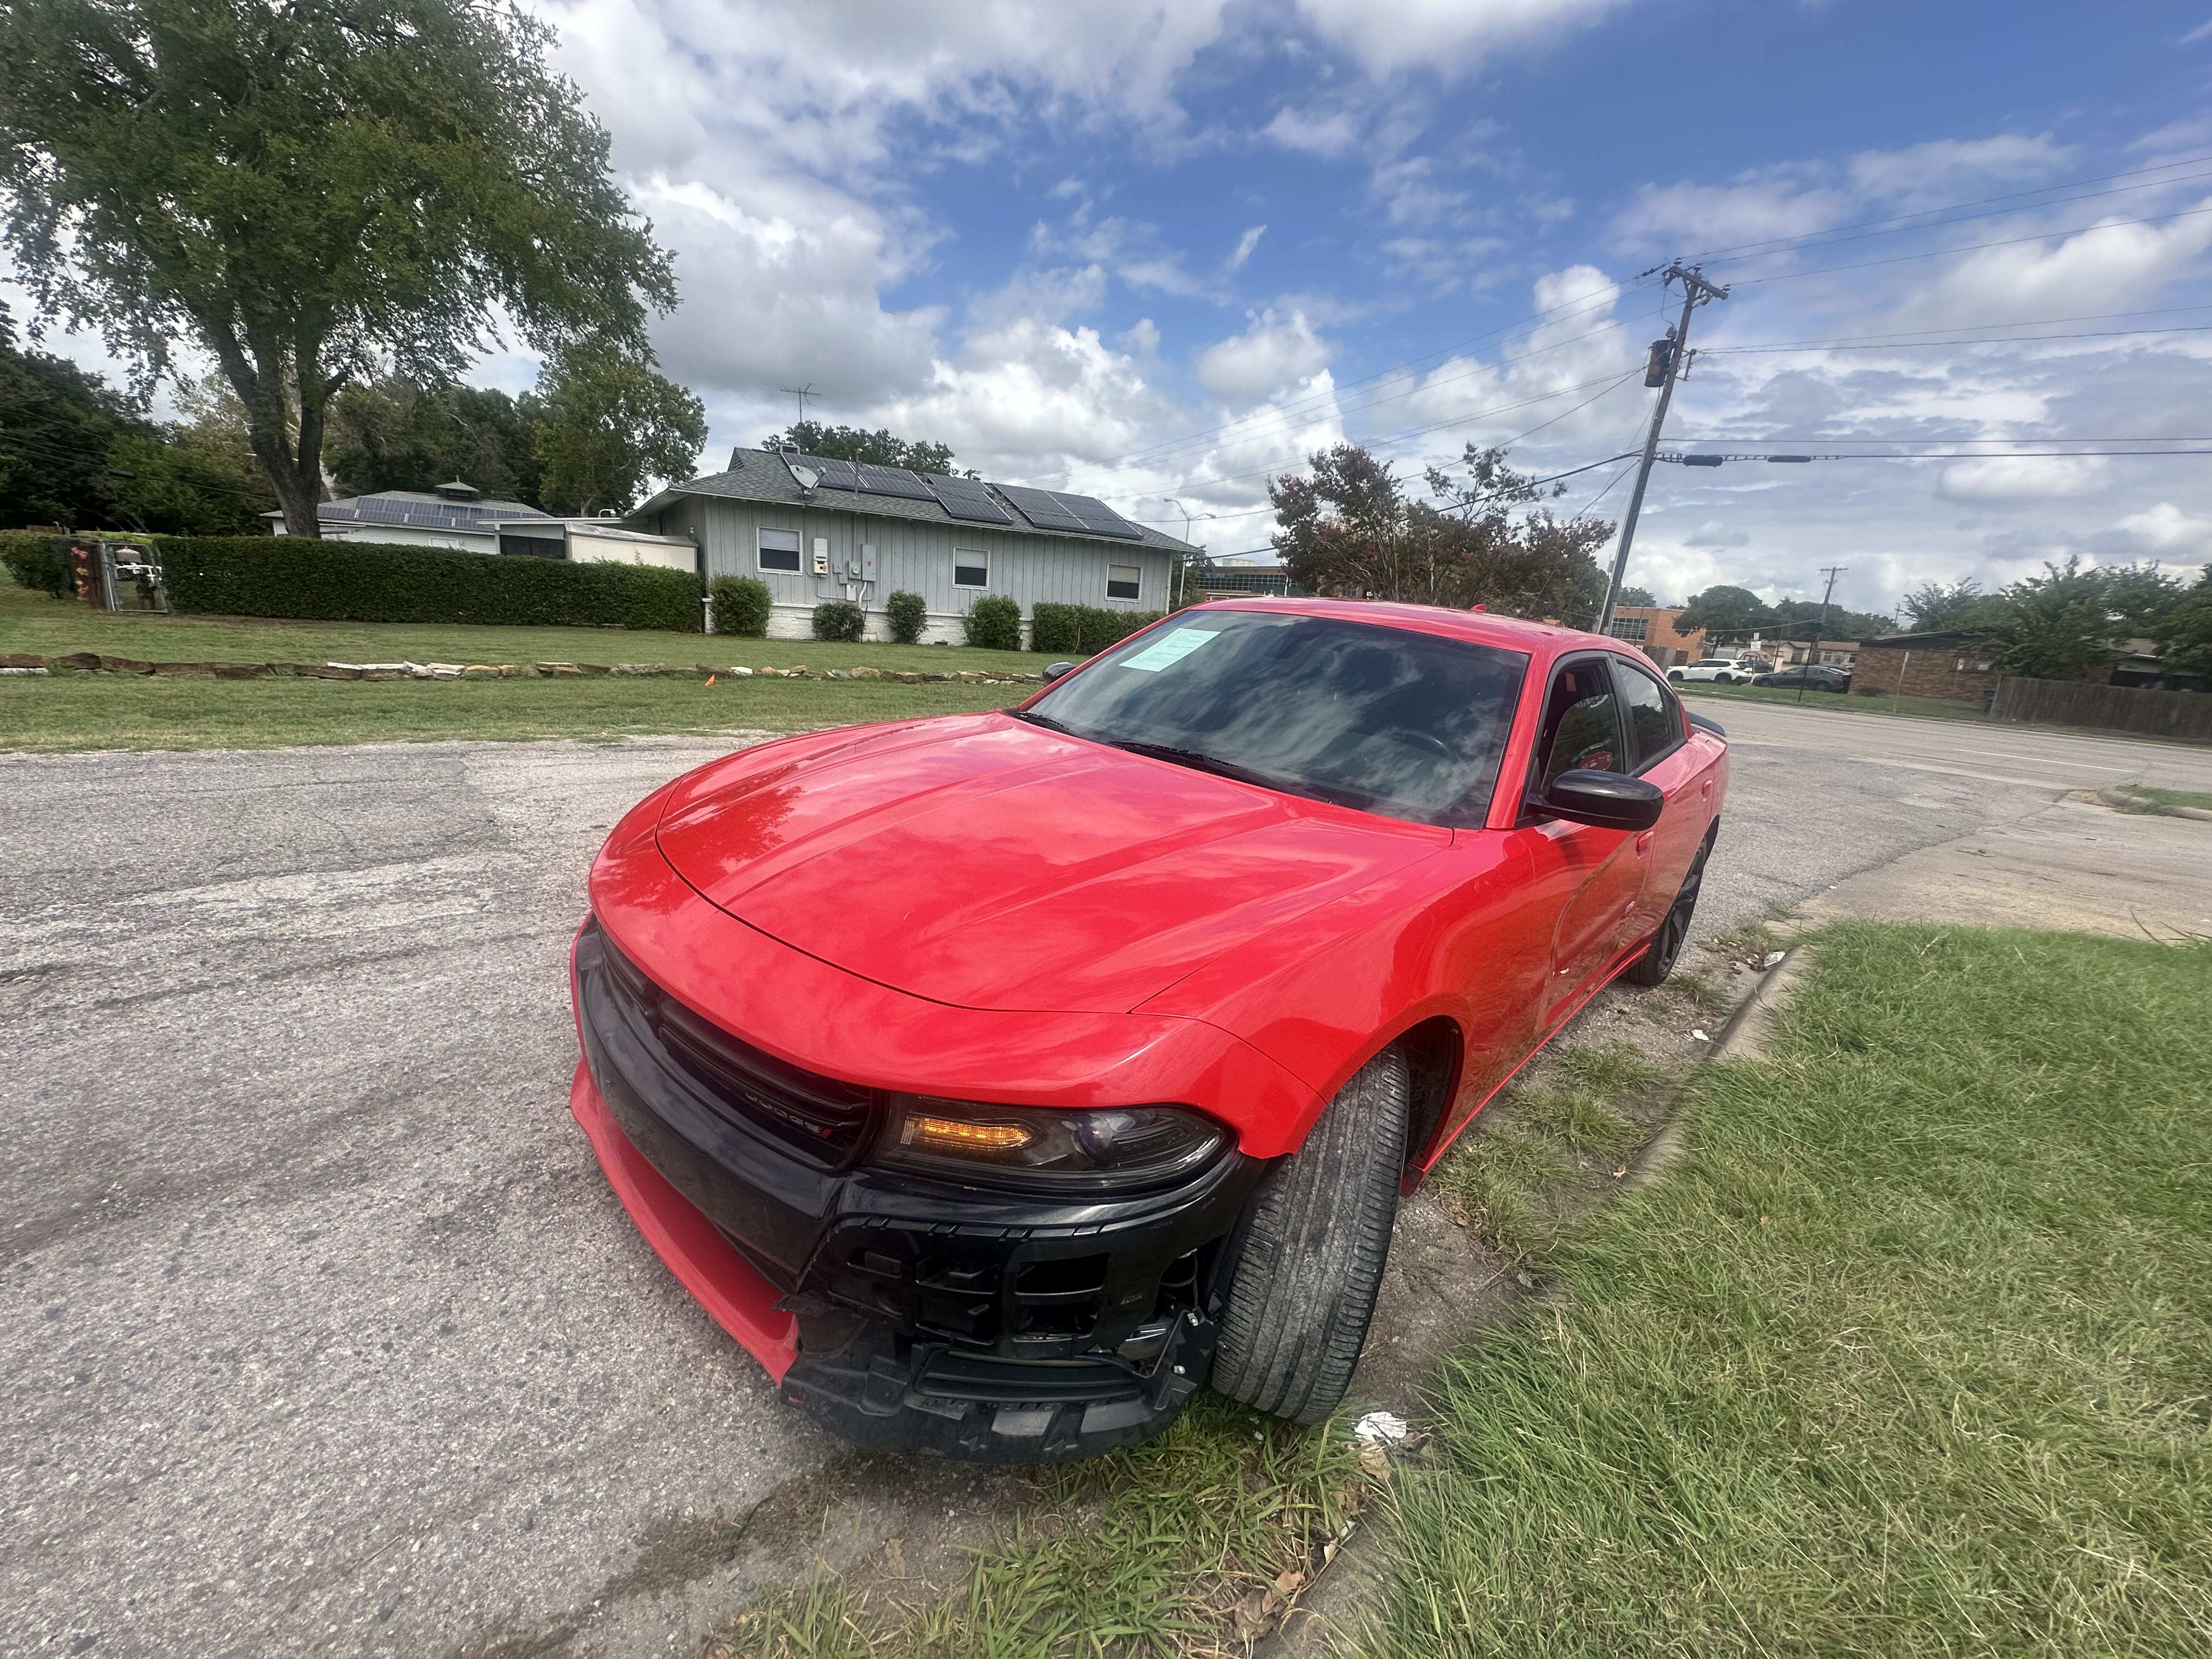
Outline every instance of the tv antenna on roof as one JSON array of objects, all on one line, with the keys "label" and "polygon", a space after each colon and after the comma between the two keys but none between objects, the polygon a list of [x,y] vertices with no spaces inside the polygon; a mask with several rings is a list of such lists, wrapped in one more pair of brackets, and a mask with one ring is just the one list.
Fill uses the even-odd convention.
[{"label": "tv antenna on roof", "polygon": [[806,417],[806,400],[811,397],[818,397],[814,388],[810,382],[800,387],[779,387],[778,390],[788,395],[793,395],[799,401],[799,421],[803,423]]}]

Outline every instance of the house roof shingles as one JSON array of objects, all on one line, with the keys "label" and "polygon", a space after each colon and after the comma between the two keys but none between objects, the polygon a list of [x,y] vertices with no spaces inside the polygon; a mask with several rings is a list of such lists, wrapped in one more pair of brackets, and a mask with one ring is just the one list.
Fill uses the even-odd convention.
[{"label": "house roof shingles", "polygon": [[746,501],[773,505],[858,511],[884,518],[908,520],[984,531],[1016,531],[1035,535],[1082,541],[1106,548],[1142,547],[1154,550],[1197,553],[1198,548],[1139,524],[1138,541],[1083,532],[1042,528],[1033,525],[1009,503],[1003,503],[1013,522],[1007,526],[982,526],[953,517],[937,501],[824,489],[803,492],[780,455],[772,452],[739,449],[732,453],[731,469],[668,487],[629,515],[633,518],[660,510],[684,495]]}]

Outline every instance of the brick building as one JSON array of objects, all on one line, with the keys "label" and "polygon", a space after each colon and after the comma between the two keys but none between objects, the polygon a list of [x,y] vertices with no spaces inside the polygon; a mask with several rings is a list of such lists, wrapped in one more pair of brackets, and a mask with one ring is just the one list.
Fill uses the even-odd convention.
[{"label": "brick building", "polygon": [[1680,633],[1674,626],[1682,611],[1681,608],[1629,607],[1617,607],[1609,634],[1637,646],[1661,668],[1678,666],[1698,659],[1702,653],[1705,630]]},{"label": "brick building", "polygon": [[1881,636],[1858,642],[1850,690],[1854,694],[1875,696],[1904,695],[1965,703],[1985,704],[1996,688],[2000,675],[1994,648],[1974,636],[1957,631],[1933,631]]}]

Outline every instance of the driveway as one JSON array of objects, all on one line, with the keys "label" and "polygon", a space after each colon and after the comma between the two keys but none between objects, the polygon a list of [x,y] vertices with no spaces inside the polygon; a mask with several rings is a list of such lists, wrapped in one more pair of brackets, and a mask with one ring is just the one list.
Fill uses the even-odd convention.
[{"label": "driveway", "polygon": [[[779,1405],[756,1367],[693,1306],[634,1234],[565,1111],[574,1048],[562,967],[592,848],[621,809],[659,782],[730,745],[685,738],[609,744],[453,744],[0,760],[0,1014],[9,1035],[0,1328],[11,1418],[0,1451],[0,1624],[10,1650],[117,1654],[664,1653],[685,1650],[748,1591],[723,1541],[762,1498],[830,1467],[837,1446]],[[2001,744],[2039,757],[2000,775],[1969,755],[1905,763],[1836,744],[1833,717],[1762,709],[1743,720],[1727,822],[1705,889],[1705,931],[1744,922],[1916,848],[2040,811],[2061,788],[2114,781],[2046,739],[2007,731]],[[2144,745],[2089,746],[2106,761]]]}]

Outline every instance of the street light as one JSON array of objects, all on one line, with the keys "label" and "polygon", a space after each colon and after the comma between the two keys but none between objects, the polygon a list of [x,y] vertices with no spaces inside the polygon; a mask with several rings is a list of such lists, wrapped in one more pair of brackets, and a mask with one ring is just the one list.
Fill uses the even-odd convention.
[{"label": "street light", "polygon": [[[1186,526],[1185,544],[1191,545],[1192,524],[1196,521],[1216,519],[1218,515],[1212,513],[1192,514],[1178,498],[1159,498],[1175,507],[1182,517]],[[1182,574],[1188,565],[1187,559],[1178,563],[1176,585],[1174,598],[1175,605],[1180,606],[1182,599]]]}]

